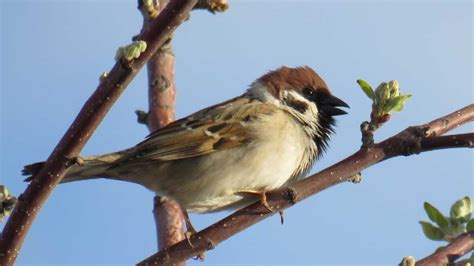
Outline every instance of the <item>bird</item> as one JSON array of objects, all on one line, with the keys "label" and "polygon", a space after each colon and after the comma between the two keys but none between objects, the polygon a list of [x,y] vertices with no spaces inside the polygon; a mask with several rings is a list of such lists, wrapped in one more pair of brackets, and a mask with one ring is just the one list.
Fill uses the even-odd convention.
[{"label": "bird", "polygon": [[[292,68],[283,66],[275,70],[270,71],[254,81],[242,95],[204,109],[173,122],[153,132],[143,141],[128,149],[96,156],[80,157],[80,161],[69,168],[61,183],[100,178],[126,181],[139,184],[158,194],[175,200],[186,210],[198,213],[206,213],[238,208],[259,200],[265,205],[265,193],[291,184],[303,178],[327,148],[329,139],[335,128],[335,116],[347,114],[347,112],[337,107],[350,107],[347,103],[333,95],[324,81],[312,68],[305,66]],[[24,166],[23,175],[30,175],[29,181],[41,169],[43,162]]]}]

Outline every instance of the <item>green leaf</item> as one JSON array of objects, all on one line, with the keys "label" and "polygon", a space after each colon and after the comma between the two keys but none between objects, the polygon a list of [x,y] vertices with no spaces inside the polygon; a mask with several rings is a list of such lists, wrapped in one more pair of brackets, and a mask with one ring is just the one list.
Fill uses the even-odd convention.
[{"label": "green leaf", "polygon": [[467,223],[466,228],[467,232],[474,231],[474,217],[473,219],[469,219],[471,220]]},{"label": "green leaf", "polygon": [[396,98],[396,104],[394,108],[393,107],[393,111],[399,112],[402,111],[406,102],[412,95],[401,95],[394,98],[395,100]]},{"label": "green leaf", "polygon": [[452,206],[450,212],[450,218],[460,223],[464,223],[468,221],[471,217],[472,213],[472,203],[470,197],[467,196],[455,202]]},{"label": "green leaf", "polygon": [[412,96],[410,95],[403,95],[391,98],[390,98],[386,101],[381,111],[383,112],[381,113],[391,113],[389,112],[394,111],[398,112],[402,111],[406,101]]},{"label": "green leaf", "polygon": [[449,221],[439,210],[429,203],[425,201],[424,206],[425,212],[426,212],[430,220],[436,223],[442,230],[447,228],[449,225]]},{"label": "green leaf", "polygon": [[390,113],[390,111],[396,107],[399,103],[398,99],[394,98],[392,98],[388,100],[383,107],[382,110],[383,113]]},{"label": "green leaf", "polygon": [[370,99],[375,100],[376,96],[375,93],[372,88],[365,80],[359,79],[357,82],[363,91]]},{"label": "green leaf", "polygon": [[437,241],[442,240],[444,239],[445,235],[442,230],[437,227],[433,226],[431,223],[423,221],[418,222],[421,224],[423,232],[428,239]]}]

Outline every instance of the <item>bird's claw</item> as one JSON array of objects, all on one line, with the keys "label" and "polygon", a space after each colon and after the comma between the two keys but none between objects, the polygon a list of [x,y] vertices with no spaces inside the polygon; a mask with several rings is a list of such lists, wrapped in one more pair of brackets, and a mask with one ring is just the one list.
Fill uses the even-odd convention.
[{"label": "bird's claw", "polygon": [[[194,249],[196,247],[192,244],[191,240],[192,236],[197,233],[190,220],[189,215],[186,209],[181,207],[184,218],[186,224],[187,230],[185,233],[185,237],[190,247]],[[205,256],[205,252],[200,252],[200,253],[196,255],[195,259],[202,261],[204,261]]]},{"label": "bird's claw", "polygon": [[274,211],[268,203],[266,193],[266,191],[248,190],[241,190],[236,193],[255,195],[254,196],[259,196],[259,201],[261,205],[262,205],[270,212],[274,212]]}]

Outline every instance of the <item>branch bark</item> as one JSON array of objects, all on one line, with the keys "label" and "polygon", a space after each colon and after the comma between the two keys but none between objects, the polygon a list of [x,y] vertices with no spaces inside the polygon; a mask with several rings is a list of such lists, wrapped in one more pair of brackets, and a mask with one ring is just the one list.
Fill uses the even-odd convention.
[{"label": "branch bark", "polygon": [[[169,42],[148,62],[149,92],[149,101],[148,126],[151,133],[160,128],[175,120],[175,106],[176,84],[174,76],[174,72],[175,58],[172,52],[171,43]],[[172,245],[184,239],[184,225],[180,205],[176,202],[168,198],[155,195],[153,212],[157,231],[158,248],[161,249]]]},{"label": "branch bark", "polygon": [[[175,109],[176,85],[174,73],[175,65],[175,57],[172,50],[171,37],[166,42],[148,62],[147,66],[148,78],[148,88],[149,110],[144,121],[151,133],[175,120]],[[153,200],[153,213],[157,236],[157,245],[158,250],[168,247],[185,239],[183,218],[180,205],[175,201],[168,198],[156,195]],[[169,2],[169,0],[163,0],[147,1],[139,0],[138,7],[143,16],[143,29],[144,31]],[[186,262],[182,262],[177,266],[184,266]]]},{"label": "branch bark", "polygon": [[474,249],[474,231],[470,231],[472,232],[465,233],[459,236],[453,241],[445,247],[440,249],[431,255],[420,260],[415,263],[416,266],[444,265],[451,263]]},{"label": "branch bark", "polygon": [[166,41],[174,30],[187,18],[190,11],[196,4],[198,0],[173,0],[137,39],[147,42],[147,49],[136,59],[126,64],[122,60],[118,60],[108,75],[100,83],[97,89],[85,104],[72,124],[55,148],[38,174],[29,185],[23,194],[19,197],[18,202],[0,237],[0,265],[12,265],[19,253],[25,238],[35,218],[51,193],[64,175],[72,158],[77,157],[82,149],[113,104],[142,67]]},{"label": "branch bark", "polygon": [[[168,40],[147,63],[149,91],[149,109],[148,114],[138,110],[137,113],[139,122],[146,124],[151,133],[175,120],[175,111],[176,83],[174,74],[175,64],[175,58],[171,44],[172,36]],[[157,234],[158,250],[172,245],[184,239],[184,227],[182,209],[176,201],[162,196],[156,195],[154,199],[153,211]],[[143,29],[144,31],[170,1],[168,0],[155,0],[151,1],[139,0],[138,8],[143,16]],[[205,9],[214,14],[217,12],[223,12],[228,9],[228,4],[227,0],[198,0],[193,9]],[[183,262],[178,265],[186,265]]]},{"label": "branch bark", "polygon": [[[345,159],[327,168],[288,187],[267,193],[267,203],[274,211],[280,211],[289,207],[306,198],[332,186],[351,180],[352,176],[375,164],[393,157],[402,155],[406,156],[437,149],[454,147],[458,137],[437,137],[439,142],[433,141],[432,137],[438,136],[461,125],[474,120],[474,103],[450,114],[423,125],[408,128],[397,134],[381,142],[367,148],[363,148]],[[268,212],[267,208],[259,203],[254,203],[236,212],[192,236],[189,241],[182,241],[149,257],[137,265],[170,265],[190,258],[201,252],[214,248],[219,243],[258,222],[273,215],[278,212]],[[463,134],[467,144],[462,147],[471,147],[474,141],[473,134]]]}]

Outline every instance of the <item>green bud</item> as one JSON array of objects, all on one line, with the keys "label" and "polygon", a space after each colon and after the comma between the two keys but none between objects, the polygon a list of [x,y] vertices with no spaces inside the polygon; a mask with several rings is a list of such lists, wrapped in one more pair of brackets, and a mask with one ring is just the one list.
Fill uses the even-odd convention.
[{"label": "green bud", "polygon": [[472,203],[470,197],[467,196],[455,202],[452,206],[450,212],[450,218],[456,221],[456,222],[463,223],[467,222],[471,218],[472,212]]},{"label": "green bud", "polygon": [[115,59],[117,60],[121,58],[125,59],[126,61],[130,61],[139,57],[141,53],[145,51],[147,47],[147,46],[146,42],[139,40],[141,41],[134,41],[133,43],[123,47],[120,47],[117,51]]},{"label": "green bud", "polygon": [[449,242],[453,241],[457,237],[462,234],[465,233],[466,233],[466,226],[452,219],[450,219],[450,222],[448,227],[444,230],[442,231],[445,233],[445,237],[444,239]]},{"label": "green bud", "polygon": [[431,223],[423,221],[421,221],[419,222],[426,237],[431,240],[439,241],[444,239],[445,235],[442,230],[437,227],[433,226]]},{"label": "green bud", "polygon": [[474,231],[474,218],[472,219],[470,219],[466,226],[466,230],[467,232]]},{"label": "green bud", "polygon": [[101,82],[105,80],[109,74],[107,71],[104,71],[100,77],[99,78],[100,83]]},{"label": "green bud", "polygon": [[400,90],[398,81],[394,80],[391,80],[388,85],[390,89],[390,98],[396,97],[400,95]]},{"label": "green bud", "polygon": [[361,79],[360,78],[357,82],[363,91],[370,99],[375,100],[376,96],[375,93],[370,85],[365,81]]},{"label": "green bud", "polygon": [[142,2],[144,6],[152,6],[153,2],[153,0],[143,0]]},{"label": "green bud", "polygon": [[4,199],[9,197],[9,193],[7,188],[5,187],[7,186],[0,185],[0,199]]},{"label": "green bud", "polygon": [[399,84],[397,80],[391,80],[389,83],[389,87],[396,90],[399,90],[400,86],[399,88]]},{"label": "green bud", "polygon": [[390,113],[391,110],[395,108],[398,104],[399,103],[397,99],[396,98],[392,98],[385,102],[385,103],[380,111],[383,113]]},{"label": "green bud", "polygon": [[449,225],[449,220],[436,208],[434,206],[427,202],[425,202],[424,205],[425,212],[426,212],[430,220],[436,223],[442,230],[446,229]]},{"label": "green bud", "polygon": [[385,100],[389,98],[389,87],[387,83],[386,82],[382,82],[376,89],[375,91],[376,97],[379,102],[383,102]]},{"label": "green bud", "polygon": [[415,259],[411,256],[407,256],[405,257],[404,257],[402,261],[399,265],[402,266],[414,266],[415,264]]}]

